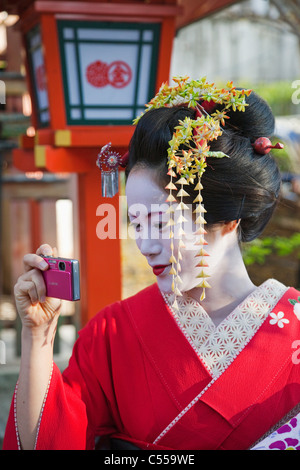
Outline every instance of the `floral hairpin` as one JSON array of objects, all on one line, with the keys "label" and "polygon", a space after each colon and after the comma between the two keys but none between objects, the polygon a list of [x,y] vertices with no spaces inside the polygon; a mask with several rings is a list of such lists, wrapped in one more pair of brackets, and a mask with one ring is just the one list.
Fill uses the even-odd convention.
[{"label": "floral hairpin", "polygon": [[[252,90],[236,89],[232,82],[228,82],[226,88],[218,88],[207,82],[205,77],[195,81],[186,76],[172,78],[176,85],[172,87],[164,83],[157,94],[146,106],[146,112],[152,109],[185,105],[196,110],[195,119],[187,117],[176,126],[172,138],[169,142],[168,155],[168,174],[171,180],[166,187],[169,193],[167,199],[170,217],[169,223],[172,255],[170,259],[172,280],[172,289],[175,294],[173,308],[178,309],[176,296],[182,294],[179,288],[180,280],[180,261],[182,257],[181,250],[185,246],[181,237],[179,241],[177,259],[174,253],[174,228],[175,222],[174,218],[175,210],[181,211],[177,220],[180,226],[178,233],[179,237],[185,234],[183,227],[184,218],[183,211],[189,207],[183,202],[183,198],[190,195],[185,191],[184,186],[192,184],[197,192],[197,197],[193,201],[196,205],[195,211],[199,250],[196,256],[200,258],[197,267],[201,268],[198,277],[200,281],[197,287],[202,288],[201,302],[205,297],[205,289],[211,287],[207,281],[208,275],[204,269],[207,265],[205,258],[208,254],[204,248],[207,244],[204,237],[206,233],[204,226],[206,222],[204,215],[206,211],[203,205],[201,191],[203,187],[200,180],[207,166],[206,161],[208,157],[220,158],[230,157],[222,152],[211,152],[208,144],[222,134],[222,128],[229,117],[227,113],[229,109],[245,112],[246,98]],[[134,120],[135,125],[141,116]],[[176,190],[176,197],[173,195]]]},{"label": "floral hairpin", "polygon": [[97,157],[96,164],[101,171],[101,179],[102,197],[113,197],[118,191],[118,168],[121,162],[121,155],[115,151],[111,150],[111,142],[102,147]]}]

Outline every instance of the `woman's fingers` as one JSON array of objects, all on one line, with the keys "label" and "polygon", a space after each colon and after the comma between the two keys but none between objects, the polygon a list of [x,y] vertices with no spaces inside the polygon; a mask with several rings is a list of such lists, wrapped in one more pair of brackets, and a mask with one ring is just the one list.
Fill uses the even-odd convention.
[{"label": "woman's fingers", "polygon": [[24,272],[19,278],[15,286],[14,291],[17,309],[23,324],[31,328],[35,327],[44,328],[54,317],[58,317],[61,303],[60,299],[55,299],[46,297],[46,287],[43,275],[43,271],[47,270],[50,267],[43,257],[48,257],[56,255],[56,250],[49,245],[45,244],[39,247],[36,253],[26,254],[23,259],[24,265]]},{"label": "woman's fingers", "polygon": [[54,256],[54,248],[53,248],[48,244],[43,244],[37,249],[36,253],[37,255],[50,256]]},{"label": "woman's fingers", "polygon": [[42,274],[39,270],[35,269],[31,269],[22,275],[19,279],[17,284],[19,292],[24,294],[28,294],[33,305],[39,302],[43,303],[46,299],[46,288]]},{"label": "woman's fingers", "polygon": [[20,283],[16,289],[16,296],[18,301],[18,295],[24,295],[24,294],[28,296],[32,305],[36,305],[38,303],[39,299],[38,300],[38,295],[35,284],[31,281],[22,281],[24,282]]},{"label": "woman's fingers", "polygon": [[47,269],[48,269],[48,264],[42,257],[37,255],[38,254],[26,254],[23,259],[24,267],[26,273],[34,268],[43,271]]},{"label": "woman's fingers", "polygon": [[48,264],[43,258],[43,256],[54,256],[57,250],[49,245],[47,244],[42,244],[37,250],[36,254],[31,253],[24,256],[23,260],[25,272],[29,271],[33,268],[35,268],[43,271],[47,269],[48,269]]}]

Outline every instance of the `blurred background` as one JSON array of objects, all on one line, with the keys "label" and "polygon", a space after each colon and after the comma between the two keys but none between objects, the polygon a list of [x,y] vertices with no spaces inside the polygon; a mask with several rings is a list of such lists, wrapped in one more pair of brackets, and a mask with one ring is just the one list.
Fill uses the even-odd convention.
[{"label": "blurred background", "polygon": [[[271,106],[276,118],[276,132],[274,142],[279,140],[285,144],[284,150],[272,153],[278,162],[283,178],[281,201],[270,224],[260,239],[243,248],[245,260],[254,283],[259,284],[271,276],[286,284],[300,289],[300,42],[300,2],[292,0],[201,1],[178,0],[177,4],[184,8],[185,15],[179,15],[176,21],[176,32],[172,45],[170,75],[186,75],[196,78],[206,76],[208,80],[220,84],[233,80],[236,85],[253,89],[263,96]],[[19,26],[19,17],[10,11],[9,2],[1,2],[0,21],[0,259],[0,446],[12,393],[17,375],[20,355],[20,327],[13,300],[13,287],[22,270],[22,260],[25,253],[34,251],[43,241],[56,246],[61,257],[80,257],[80,219],[78,213],[79,196],[77,186],[77,175],[71,172],[50,172],[42,170],[22,171],[14,166],[13,150],[18,148],[21,134],[33,139],[36,131],[32,118],[32,102],[26,74],[23,43]],[[138,253],[134,241],[128,237],[121,240],[121,297],[125,298],[156,281],[143,257]],[[66,365],[78,330],[81,326],[80,303],[65,302],[55,349],[56,361],[62,369]],[[126,204],[121,204],[121,219],[125,232],[127,223]],[[124,195],[125,185],[124,174],[120,174],[120,194]],[[177,2],[154,2],[153,7],[156,3],[173,4]]]}]

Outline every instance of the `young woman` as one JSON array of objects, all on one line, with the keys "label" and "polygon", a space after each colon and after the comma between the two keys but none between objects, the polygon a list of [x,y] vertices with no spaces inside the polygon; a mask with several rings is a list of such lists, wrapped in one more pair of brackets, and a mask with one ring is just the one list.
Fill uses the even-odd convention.
[{"label": "young woman", "polygon": [[[167,106],[154,106],[140,118],[130,145],[126,189],[130,220],[139,248],[157,277],[157,282],[134,296],[109,306],[97,314],[80,333],[67,369],[61,374],[53,361],[52,347],[59,310],[59,301],[45,297],[45,287],[41,273],[47,266],[40,255],[52,255],[52,248],[43,244],[36,253],[24,256],[25,271],[15,287],[16,304],[22,321],[22,358],[19,378],[7,426],[4,448],[81,449],[106,448],[99,440],[110,439],[110,445],[146,449],[248,449],[290,418],[294,420],[282,430],[296,432],[297,408],[300,398],[300,370],[296,347],[300,339],[299,292],[271,279],[255,287],[245,269],[239,243],[252,240],[261,234],[273,212],[279,196],[281,178],[275,162],[266,149],[260,154],[257,139],[271,136],[274,129],[274,119],[268,105],[253,92],[248,97],[231,87],[231,98],[242,98],[245,105],[229,106],[224,113],[219,106],[224,90],[213,91],[213,100],[200,100],[193,106],[184,105],[177,86],[172,96],[177,100]],[[275,449],[281,435],[281,448],[300,445],[294,434],[285,435],[275,433],[256,446]],[[181,177],[177,194],[174,175]],[[224,124],[223,133],[218,130],[218,122]],[[218,135],[207,137],[214,127]],[[215,115],[216,125],[209,118]]]}]

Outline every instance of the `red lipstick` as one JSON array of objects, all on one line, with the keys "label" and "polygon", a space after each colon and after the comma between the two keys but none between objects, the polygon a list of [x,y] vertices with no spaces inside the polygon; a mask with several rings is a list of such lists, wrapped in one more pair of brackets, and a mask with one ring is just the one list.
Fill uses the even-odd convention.
[{"label": "red lipstick", "polygon": [[163,273],[166,268],[167,267],[171,265],[158,265],[153,267],[153,271],[154,275],[158,276]]}]

